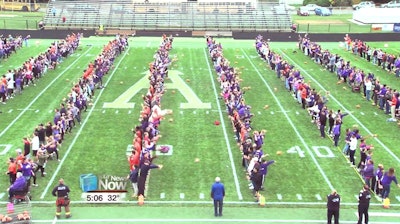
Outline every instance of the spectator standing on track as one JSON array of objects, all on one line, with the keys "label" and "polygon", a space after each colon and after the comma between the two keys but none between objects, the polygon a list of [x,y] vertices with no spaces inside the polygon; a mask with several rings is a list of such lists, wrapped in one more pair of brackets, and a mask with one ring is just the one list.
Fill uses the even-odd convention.
[{"label": "spectator standing on track", "polygon": [[223,199],[225,196],[225,190],[224,186],[221,182],[220,177],[216,177],[215,179],[215,183],[212,185],[211,190],[211,198],[213,199],[214,205],[214,214],[217,218],[217,216],[222,216],[223,206]]},{"label": "spectator standing on track", "polygon": [[364,218],[364,223],[367,224],[368,224],[369,218],[368,212],[371,196],[369,191],[369,187],[366,185],[364,185],[363,189],[360,191],[358,199],[359,202],[358,207],[358,220],[357,224],[362,224],[363,216]]},{"label": "spectator standing on track", "polygon": [[384,199],[388,197],[389,197],[390,190],[390,186],[392,182],[393,181],[399,188],[400,186],[400,184],[399,184],[395,175],[395,171],[394,168],[388,168],[390,169],[386,172],[384,174],[381,180],[381,183],[383,187],[382,194],[382,198]]},{"label": "spectator standing on track", "polygon": [[339,218],[340,200],[340,197],[339,193],[338,195],[336,190],[333,190],[327,197],[327,223],[330,224],[332,223],[332,217],[334,217],[334,224],[339,224]]}]

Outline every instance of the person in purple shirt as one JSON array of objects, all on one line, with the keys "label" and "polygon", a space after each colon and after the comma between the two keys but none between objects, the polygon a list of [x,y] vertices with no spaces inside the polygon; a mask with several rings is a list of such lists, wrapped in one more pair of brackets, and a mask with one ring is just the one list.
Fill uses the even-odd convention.
[{"label": "person in purple shirt", "polygon": [[260,166],[260,171],[262,175],[262,181],[261,190],[265,189],[264,188],[265,179],[268,173],[268,167],[276,162],[273,160],[269,160],[269,161],[264,158],[263,158],[261,163]]},{"label": "person in purple shirt", "polygon": [[363,178],[365,182],[368,186],[369,187],[371,187],[371,181],[374,177],[374,164],[373,160],[369,159],[366,163],[365,168],[362,170]]},{"label": "person in purple shirt", "polygon": [[338,145],[340,134],[341,123],[338,119],[337,121],[336,119],[335,124],[333,127],[334,142],[334,146],[337,147]]},{"label": "person in purple shirt", "polygon": [[17,194],[19,192],[23,192],[26,188],[26,180],[23,176],[21,172],[18,172],[16,176],[16,181],[7,189],[9,193],[9,200],[11,200],[13,196]]},{"label": "person in purple shirt", "polygon": [[389,197],[390,189],[390,188],[392,181],[399,187],[400,187],[400,185],[398,182],[396,177],[394,173],[396,173],[395,172],[394,168],[388,168],[390,169],[386,172],[384,174],[381,180],[381,183],[383,187],[382,194],[382,198],[384,199],[388,197]]}]

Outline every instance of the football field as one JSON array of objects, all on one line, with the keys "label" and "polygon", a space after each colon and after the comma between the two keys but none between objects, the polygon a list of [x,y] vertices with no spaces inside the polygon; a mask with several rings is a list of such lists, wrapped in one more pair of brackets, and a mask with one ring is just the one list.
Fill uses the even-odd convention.
[{"label": "football field", "polygon": [[[258,55],[254,46],[254,40],[236,40],[225,38],[215,38],[223,47],[224,57],[240,72],[241,88],[246,90],[244,95],[245,103],[251,107],[251,130],[266,130],[263,151],[269,155],[266,159],[277,161],[269,167],[264,190],[260,193],[266,197],[266,206],[261,207],[255,202],[242,163],[242,156],[221,95],[221,90],[204,38],[181,38],[176,36],[169,54],[172,61],[165,84],[166,89],[161,102],[162,109],[172,109],[172,114],[166,115],[159,127],[161,137],[156,145],[167,145],[172,149],[166,154],[158,153],[154,163],[163,165],[162,169],[152,170],[147,185],[147,194],[144,206],[138,206],[135,199],[131,198],[132,189],[127,185],[128,192],[120,203],[106,204],[88,202],[80,184],[80,177],[85,174],[92,174],[98,177],[105,176],[126,177],[129,173],[129,166],[126,155],[130,150],[133,138],[132,129],[138,124],[143,98],[149,86],[148,67],[161,41],[161,37],[130,37],[129,46],[115,61],[113,67],[103,80],[105,88],[97,89],[87,111],[82,113],[82,122],[72,129],[72,133],[66,134],[60,150],[60,161],[52,160],[47,163],[45,177],[38,176],[38,187],[32,187],[32,215],[34,222],[55,223],[66,221],[76,223],[120,223],[139,222],[190,223],[194,222],[207,223],[223,222],[232,223],[254,222],[277,223],[326,223],[326,196],[335,188],[342,197],[341,223],[356,223],[357,199],[363,184],[361,176],[356,169],[349,166],[348,160],[342,152],[345,129],[357,126],[369,145],[374,144],[373,157],[375,164],[382,163],[387,171],[390,166],[400,172],[399,125],[395,122],[386,122],[389,116],[365,100],[360,93],[354,93],[347,84],[337,84],[337,77],[300,52],[296,47],[296,43],[271,43],[271,48],[297,69],[309,84],[328,98],[327,107],[335,111],[340,110],[348,114],[344,119],[339,147],[334,147],[331,138],[320,139],[319,131],[309,115],[285,88],[285,84]],[[0,107],[0,154],[3,158],[3,172],[7,170],[6,159],[16,156],[15,149],[23,147],[22,137],[31,137],[36,125],[53,120],[54,113],[89,63],[93,61],[111,37],[91,37],[82,39],[79,49],[59,64],[55,70],[48,71],[45,76]],[[399,80],[392,74],[342,49],[338,43],[321,43],[322,47],[340,55],[354,65],[368,72],[373,72],[378,79],[396,89],[400,89]],[[393,184],[390,195],[391,209],[383,209],[381,201],[374,197],[371,201],[370,216],[371,223],[400,223],[400,189]],[[50,192],[61,177],[71,189],[73,219],[54,220],[54,198]],[[52,40],[31,40],[30,45],[19,50],[7,60],[1,60],[0,70],[3,75],[7,70],[17,68],[28,58],[45,51]],[[216,176],[220,177],[226,188],[224,217],[214,220],[210,192],[210,188]],[[387,51],[399,55],[399,43],[370,43],[370,45],[381,48],[388,44]],[[0,183],[4,205],[7,199],[8,176],[4,175]],[[356,152],[356,165],[361,156]]]}]

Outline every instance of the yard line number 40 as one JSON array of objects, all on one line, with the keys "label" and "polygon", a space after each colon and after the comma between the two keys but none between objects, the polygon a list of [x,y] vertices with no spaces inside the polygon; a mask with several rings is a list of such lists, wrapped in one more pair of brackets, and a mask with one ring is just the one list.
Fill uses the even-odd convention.
[{"label": "yard line number 40", "polygon": [[[334,153],[332,151],[329,147],[325,146],[313,146],[311,147],[317,157],[324,158],[331,158],[335,157]],[[305,152],[302,150],[301,150],[300,146],[293,146],[287,150],[287,153],[296,154],[300,155],[298,156],[301,157],[305,157]]]}]

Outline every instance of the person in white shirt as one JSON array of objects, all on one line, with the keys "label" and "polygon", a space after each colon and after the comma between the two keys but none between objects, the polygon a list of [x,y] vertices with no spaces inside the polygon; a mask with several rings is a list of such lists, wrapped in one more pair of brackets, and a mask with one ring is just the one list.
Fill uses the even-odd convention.
[{"label": "person in white shirt", "polygon": [[367,101],[370,101],[371,100],[371,96],[372,86],[373,86],[371,80],[368,78],[366,78],[364,83],[365,87],[365,92]]},{"label": "person in white shirt", "polygon": [[355,157],[354,159],[355,152],[357,148],[357,139],[355,135],[353,134],[350,139],[349,145],[350,161],[351,165],[349,166],[354,167],[355,167]]}]

